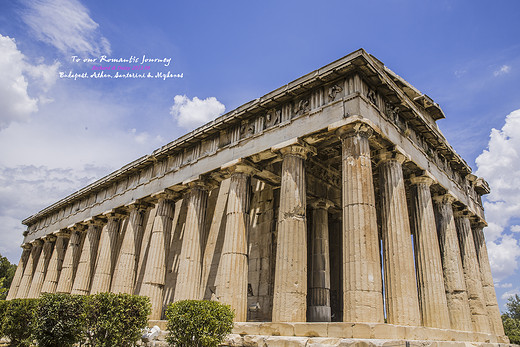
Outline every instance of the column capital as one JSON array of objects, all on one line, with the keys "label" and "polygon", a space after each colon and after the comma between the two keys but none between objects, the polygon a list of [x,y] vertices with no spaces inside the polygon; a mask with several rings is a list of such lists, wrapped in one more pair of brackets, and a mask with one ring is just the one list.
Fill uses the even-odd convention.
[{"label": "column capital", "polygon": [[314,209],[323,209],[328,210],[329,208],[334,206],[334,203],[331,201],[327,199],[319,198],[321,199],[315,199],[309,202],[309,205]]},{"label": "column capital", "polygon": [[171,189],[166,188],[162,190],[155,193],[151,194],[151,199],[156,202],[161,199],[166,200],[175,200],[178,198],[179,194]]},{"label": "column capital", "polygon": [[70,225],[66,228],[72,232],[81,232],[86,231],[86,223],[84,222],[80,223],[78,223]]},{"label": "column capital", "polygon": [[336,130],[336,135],[342,139],[353,136],[357,135],[364,136],[368,138],[372,136],[374,131],[372,127],[366,123],[362,122],[355,122],[357,123],[352,123],[345,125],[341,127]]},{"label": "column capital", "polygon": [[135,209],[144,211],[145,210],[153,207],[153,204],[147,202],[143,200],[135,200],[125,205],[125,208],[129,211],[131,211]]},{"label": "column capital", "polygon": [[225,164],[221,166],[221,170],[226,172],[228,175],[232,175],[236,173],[242,173],[251,176],[260,171],[256,168],[254,164],[243,158],[238,159],[234,160]]},{"label": "column capital", "polygon": [[206,191],[210,191],[217,186],[216,182],[207,177],[202,175],[198,175],[182,182],[183,186],[187,187],[187,192],[192,191],[190,190],[197,189]]},{"label": "column capital", "polygon": [[55,242],[57,237],[55,235],[51,234],[44,236],[43,239],[45,243]]},{"label": "column capital", "polygon": [[429,186],[431,186],[434,182],[435,184],[435,180],[433,177],[429,172],[425,171],[424,171],[419,174],[413,174],[410,178],[410,182],[412,185],[425,184]]},{"label": "column capital", "polygon": [[437,203],[447,203],[451,204],[458,199],[450,192],[448,192],[444,194],[438,194],[433,196],[432,200]]},{"label": "column capital", "polygon": [[61,229],[53,233],[55,236],[60,237],[66,238],[70,238],[71,232],[70,230],[65,228],[66,229]]},{"label": "column capital", "polygon": [[470,217],[470,213],[468,209],[464,207],[465,208],[459,209],[454,209],[454,217],[457,218],[464,218],[464,217],[469,219]]},{"label": "column capital", "polygon": [[32,244],[30,243],[25,243],[20,246],[25,250],[30,250],[32,248]]},{"label": "column capital", "polygon": [[309,155],[316,155],[316,149],[298,138],[293,138],[293,139],[283,142],[275,146],[271,147],[271,151],[279,154],[283,157],[290,155],[299,157],[305,159],[307,159]]},{"label": "column capital", "polygon": [[488,226],[488,223],[482,218],[478,216],[472,216],[474,217],[470,220],[472,228],[484,228]]},{"label": "column capital", "polygon": [[385,148],[378,151],[375,157],[378,166],[379,164],[389,161],[398,161],[401,165],[405,162],[410,160],[410,158],[404,151],[401,147],[397,146],[390,146],[392,147]]},{"label": "column capital", "polygon": [[[91,217],[87,219],[83,222],[87,227],[88,228],[91,226],[101,227],[102,226],[106,223],[106,218],[103,218],[99,216],[94,216],[96,217]],[[77,231],[81,231],[83,230],[79,230]]]},{"label": "column capital", "polygon": [[40,246],[43,244],[43,240],[41,239],[36,239],[32,241],[31,240],[31,244],[35,247]]},{"label": "column capital", "polygon": [[123,218],[128,215],[128,213],[122,209],[114,209],[103,212],[103,216],[106,217],[108,220],[113,219],[119,219]]}]

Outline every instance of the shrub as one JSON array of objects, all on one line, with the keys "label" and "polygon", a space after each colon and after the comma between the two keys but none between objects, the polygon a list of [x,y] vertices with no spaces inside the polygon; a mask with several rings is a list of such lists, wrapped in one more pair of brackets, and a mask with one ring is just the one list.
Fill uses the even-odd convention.
[{"label": "shrub", "polygon": [[36,312],[35,323],[34,336],[37,341],[39,346],[46,347],[62,347],[71,346],[75,343],[79,342],[83,335],[84,327],[84,304],[85,298],[84,296],[64,294],[41,294]]},{"label": "shrub", "polygon": [[141,336],[141,331],[146,325],[151,310],[149,298],[147,297],[124,294],[101,293],[86,298],[85,317],[86,321],[86,338],[91,346],[101,347],[105,347],[120,346],[118,347],[132,346]]},{"label": "shrub", "polygon": [[5,310],[6,312],[8,302],[4,300],[0,300],[0,338],[4,337],[3,324],[4,319],[5,315]]},{"label": "shrub", "polygon": [[34,321],[35,311],[38,303],[38,299],[13,299],[8,302],[5,313],[3,328],[5,336],[9,338],[11,342],[11,346],[17,347],[18,346],[30,346],[32,343],[32,334],[34,327]]},{"label": "shrub", "polygon": [[169,333],[167,337],[167,341],[170,345],[181,346],[218,346],[227,334],[232,332],[234,314],[229,306],[213,301],[184,300],[169,305],[166,312],[166,316],[168,321],[167,326]]}]

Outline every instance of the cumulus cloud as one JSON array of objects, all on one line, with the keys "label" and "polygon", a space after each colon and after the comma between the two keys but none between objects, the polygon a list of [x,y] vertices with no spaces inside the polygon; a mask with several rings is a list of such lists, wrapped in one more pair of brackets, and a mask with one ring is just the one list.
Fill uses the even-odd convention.
[{"label": "cumulus cloud", "polygon": [[22,19],[35,35],[37,39],[53,46],[63,53],[89,54],[93,55],[110,54],[111,50],[109,41],[99,33],[99,25],[90,17],[88,9],[76,0],[32,0],[30,1],[25,1],[26,8],[22,11]]},{"label": "cumulus cloud", "polygon": [[511,71],[511,67],[508,65],[504,65],[500,67],[501,68],[497,70],[493,73],[495,77],[502,75],[507,74]]},{"label": "cumulus cloud", "polygon": [[520,225],[513,225],[511,226],[510,227],[510,231],[515,233],[519,233],[520,231]]},{"label": "cumulus cloud", "polygon": [[507,300],[508,299],[516,294],[520,294],[520,290],[518,288],[508,291],[501,295],[501,299],[503,300]]},{"label": "cumulus cloud", "polygon": [[496,282],[495,287],[500,288],[511,288],[513,287],[512,283],[507,283],[499,284],[501,283],[497,283]]},{"label": "cumulus cloud", "polygon": [[169,112],[171,113],[179,126],[188,130],[191,130],[208,122],[214,119],[225,112],[225,106],[214,97],[210,97],[202,100],[196,97],[191,100],[185,95],[176,95],[174,98],[174,103]]},{"label": "cumulus cloud", "polygon": [[[518,268],[518,260],[520,256],[520,247],[515,233],[508,233],[506,229],[510,221],[520,217],[520,110],[515,110],[506,117],[504,126],[500,130],[492,129],[487,149],[475,159],[478,167],[476,174],[483,177],[490,183],[491,193],[487,195],[484,204],[489,225],[485,230],[488,246],[490,261],[494,277],[498,282],[515,273]],[[509,230],[514,232],[518,226],[511,226]]]},{"label": "cumulus cloud", "polygon": [[23,121],[27,121],[31,115],[38,110],[39,98],[45,99],[44,95],[30,96],[28,92],[29,82],[38,95],[46,91],[53,85],[56,80],[56,72],[59,66],[57,62],[52,65],[38,64],[40,65],[33,65],[27,62],[27,58],[18,49],[14,39],[0,34],[0,110],[0,130],[9,126],[12,122]]},{"label": "cumulus cloud", "polygon": [[8,258],[12,263],[17,263],[20,252],[19,246],[23,240],[23,231],[27,229],[20,222],[31,214],[36,213],[44,207],[68,195],[83,186],[91,182],[106,172],[107,168],[86,165],[82,167],[71,169],[50,168],[42,166],[26,165],[21,165],[14,167],[8,167],[0,166],[0,237],[3,241],[0,245],[0,253]]},{"label": "cumulus cloud", "polygon": [[[32,116],[30,122],[14,122],[8,127],[0,131],[0,148],[4,149],[0,158],[0,241],[0,253],[8,257],[11,262],[18,262],[21,251],[22,234],[26,227],[21,224],[22,220],[60,199],[143,155],[150,153],[165,142],[150,129],[142,130],[137,122],[130,122],[132,112],[136,113],[132,105],[125,103],[114,103],[112,98],[107,96],[111,92],[89,89],[76,83],[59,83],[50,90],[54,102],[39,105],[37,116]],[[165,113],[165,122],[170,118]]]}]

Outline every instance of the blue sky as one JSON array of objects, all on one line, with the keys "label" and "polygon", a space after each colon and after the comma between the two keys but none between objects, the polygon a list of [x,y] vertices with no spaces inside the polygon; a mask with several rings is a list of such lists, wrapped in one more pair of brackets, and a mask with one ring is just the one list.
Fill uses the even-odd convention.
[{"label": "blue sky", "polygon": [[[134,1],[22,0],[2,0],[0,19],[0,224],[0,253],[18,263],[23,230],[22,219],[100,177],[182,135],[194,127],[359,48],[364,48],[417,88],[440,104],[446,115],[438,124],[450,143],[478,174],[485,177],[493,191],[486,200],[486,213],[489,224],[486,235],[501,310],[509,294],[520,293],[519,265],[520,251],[520,89],[520,3],[516,1],[413,1],[409,0],[367,1],[166,1],[142,2]],[[170,64],[150,63],[150,73],[182,74],[183,78],[109,79],[78,79],[60,78],[59,72],[92,73],[93,63],[73,62],[71,57],[98,58],[103,55],[112,58],[146,57],[160,59],[171,58]]]}]

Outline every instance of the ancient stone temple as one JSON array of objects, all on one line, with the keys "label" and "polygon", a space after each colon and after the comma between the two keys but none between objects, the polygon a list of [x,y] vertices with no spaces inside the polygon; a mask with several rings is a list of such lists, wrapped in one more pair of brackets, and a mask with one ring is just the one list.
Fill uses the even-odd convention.
[{"label": "ancient stone temple", "polygon": [[141,158],[27,218],[23,251],[8,298],[38,297],[42,292],[89,294],[109,291],[150,296],[152,304],[151,320],[161,320],[168,303],[184,299],[212,299],[228,304],[236,311],[234,334],[228,338],[236,345],[274,345],[282,343],[336,345],[359,339],[376,339],[380,341],[428,341],[437,345],[469,342],[476,344],[507,342],[501,322],[483,232],[486,225],[481,196],[490,192],[487,182],[471,173],[471,169],[447,142],[435,122],[445,117],[439,105],[363,50],[358,50],[232,111]]}]

